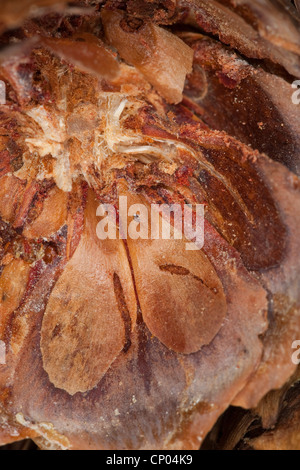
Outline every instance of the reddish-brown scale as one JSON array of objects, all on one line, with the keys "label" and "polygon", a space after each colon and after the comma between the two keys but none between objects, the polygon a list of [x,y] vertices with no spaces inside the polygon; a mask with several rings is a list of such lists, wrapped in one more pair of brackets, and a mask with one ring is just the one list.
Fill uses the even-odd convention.
[{"label": "reddish-brown scale", "polygon": [[[0,366],[0,444],[27,437],[34,439],[40,448],[132,450],[197,450],[218,420],[209,440],[221,447],[217,435],[228,436],[218,418],[232,405],[251,409],[251,416],[262,415],[261,427],[246,431],[253,448],[288,446],[286,436],[295,437],[299,407],[295,400],[289,409],[294,415],[286,427],[276,421],[280,413],[270,398],[271,390],[285,387],[281,397],[290,404],[291,396],[285,393],[297,380],[291,359],[291,339],[300,335],[299,251],[300,198],[298,178],[299,162],[299,108],[292,103],[291,82],[300,77],[300,41],[295,10],[270,1],[152,0],[66,2],[62,0],[2,0],[0,16],[0,77],[7,85],[7,102],[0,111],[0,340],[5,342],[6,364]],[[117,235],[102,240],[100,227],[108,219],[97,216],[99,204],[112,204],[117,216],[111,227]],[[166,208],[176,205],[183,210],[185,224]],[[128,207],[139,203],[127,214],[120,210],[120,196],[127,198]],[[249,416],[234,431],[234,442],[245,431]],[[152,227],[170,230],[170,236],[151,236]],[[204,220],[197,216],[195,204],[204,204]],[[131,229],[127,240],[119,239],[126,226]]]}]

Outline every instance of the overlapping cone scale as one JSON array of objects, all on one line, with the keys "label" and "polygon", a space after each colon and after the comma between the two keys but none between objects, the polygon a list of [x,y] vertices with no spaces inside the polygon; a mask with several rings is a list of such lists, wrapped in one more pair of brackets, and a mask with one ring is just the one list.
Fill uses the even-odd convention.
[{"label": "overlapping cone scale", "polygon": [[[198,449],[218,419],[231,404],[253,410],[262,417],[263,434],[251,443],[253,448],[286,447],[287,426],[278,413],[266,412],[265,400],[273,390],[297,384],[291,346],[300,336],[300,242],[299,123],[299,106],[292,103],[292,83],[300,77],[300,39],[298,10],[289,2],[253,1],[89,1],[71,2],[29,0],[1,3],[0,76],[6,92],[0,111],[0,339],[5,346],[5,364],[0,364],[0,444],[32,437],[42,449]],[[188,231],[181,240],[121,239],[122,226],[134,218],[124,219],[120,212],[120,197],[126,196],[129,204],[173,204],[205,207],[204,246],[188,252],[185,244],[198,241]],[[116,208],[116,239],[102,240],[97,236],[97,207],[102,203]],[[300,445],[296,433],[299,402],[293,402],[294,417],[289,430],[296,448]],[[169,231],[182,230],[173,219]],[[273,434],[267,430],[276,424]]]}]

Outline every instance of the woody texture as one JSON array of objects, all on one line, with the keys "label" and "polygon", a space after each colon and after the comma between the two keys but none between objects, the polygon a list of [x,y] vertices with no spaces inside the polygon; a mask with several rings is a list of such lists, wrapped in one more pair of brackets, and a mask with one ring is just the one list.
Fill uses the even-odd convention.
[{"label": "woody texture", "polygon": [[[0,74],[2,98],[0,108],[0,342],[0,446],[29,439],[42,449],[101,450],[300,449],[300,376],[295,345],[300,342],[300,36],[299,0],[134,0],[124,1],[78,0],[0,0]],[[204,205],[204,245],[199,250],[187,251],[188,234],[179,239],[100,239],[97,232],[99,204],[114,206],[118,234],[126,221],[119,211],[119,197],[127,197],[128,204],[188,206],[192,212],[197,205]],[[171,217],[171,232],[180,229]]]}]

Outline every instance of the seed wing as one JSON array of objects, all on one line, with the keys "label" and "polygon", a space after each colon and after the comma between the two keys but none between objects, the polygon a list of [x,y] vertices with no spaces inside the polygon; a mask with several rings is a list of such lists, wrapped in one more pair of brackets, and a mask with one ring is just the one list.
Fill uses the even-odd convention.
[{"label": "seed wing", "polygon": [[[209,260],[203,251],[186,251],[186,239],[155,240],[145,240],[141,239],[133,240],[129,237],[128,245],[133,267],[137,292],[144,320],[153,335],[160,339],[162,343],[172,350],[180,353],[189,354],[199,351],[203,346],[209,344],[221,328],[227,312],[226,300],[221,281]],[[142,197],[128,194],[128,204],[148,204]],[[135,222],[129,219],[129,224]],[[148,213],[150,217],[150,205]]]},{"label": "seed wing", "polygon": [[123,349],[128,347],[131,331],[134,326],[136,318],[136,303],[130,270],[125,249],[122,241],[114,240],[101,241],[97,239],[96,230],[96,215],[97,203],[91,193],[88,199],[85,219],[85,228],[79,245],[71,261],[67,264],[50,297],[43,320],[41,336],[41,345],[44,367],[52,383],[57,387],[65,390],[72,395],[78,392],[84,392],[95,387],[113,362]]}]

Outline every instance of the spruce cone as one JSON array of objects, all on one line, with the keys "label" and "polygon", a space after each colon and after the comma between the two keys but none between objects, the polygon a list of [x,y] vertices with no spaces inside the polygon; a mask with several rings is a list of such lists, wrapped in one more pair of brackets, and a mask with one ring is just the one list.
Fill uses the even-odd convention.
[{"label": "spruce cone", "polygon": [[[286,0],[133,0],[125,1],[2,0],[0,18],[0,78],[7,97],[0,109],[0,344],[5,346],[5,360],[0,366],[0,444],[31,438],[43,449],[192,449],[207,448],[300,449],[299,426],[299,376],[291,348],[300,337],[300,181],[300,138],[297,82],[300,78],[300,54],[299,3]],[[166,204],[189,205],[191,218],[196,204],[205,204],[205,243],[201,250],[186,251],[186,242],[196,243],[192,230],[181,239],[100,239],[97,234],[99,204],[112,204],[118,211],[120,198],[126,196],[128,204]],[[125,220],[120,211],[116,220],[118,232],[138,218],[134,213]],[[182,230],[173,217],[170,232]],[[228,409],[232,404],[245,410]]]}]

